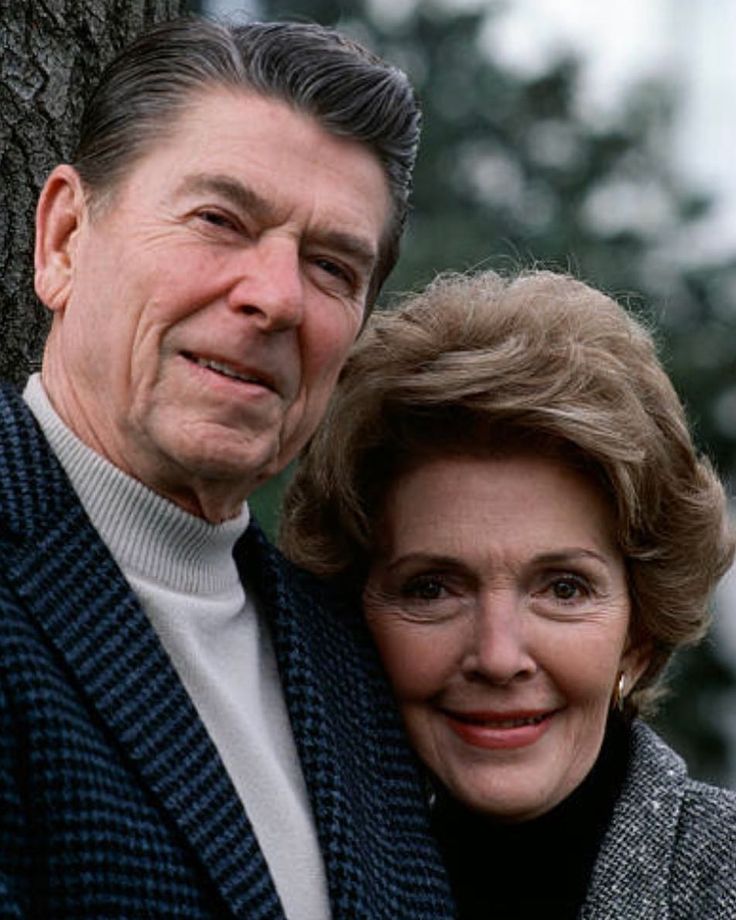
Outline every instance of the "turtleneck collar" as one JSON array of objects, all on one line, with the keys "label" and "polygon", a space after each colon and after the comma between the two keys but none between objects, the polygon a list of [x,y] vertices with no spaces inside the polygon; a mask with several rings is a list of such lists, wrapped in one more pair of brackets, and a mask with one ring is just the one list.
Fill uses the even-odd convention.
[{"label": "turtleneck collar", "polygon": [[536,819],[516,824],[499,823],[488,816],[470,810],[451,798],[442,790],[438,791],[433,813],[433,827],[446,863],[458,906],[459,920],[486,920],[489,916],[503,920],[528,920],[542,916],[551,920],[574,920],[584,900],[598,851],[623,784],[629,762],[630,727],[614,712],[609,720],[601,752],[589,774],[576,790],[555,808]]},{"label": "turtleneck collar", "polygon": [[197,594],[213,594],[234,589],[240,582],[232,554],[235,543],[249,525],[249,511],[246,503],[236,518],[214,525],[183,510],[122,471],[82,442],[65,424],[53,408],[44,389],[39,375],[35,374],[29,380],[23,395],[78,495],[90,519],[122,569],[150,579],[175,591]]}]

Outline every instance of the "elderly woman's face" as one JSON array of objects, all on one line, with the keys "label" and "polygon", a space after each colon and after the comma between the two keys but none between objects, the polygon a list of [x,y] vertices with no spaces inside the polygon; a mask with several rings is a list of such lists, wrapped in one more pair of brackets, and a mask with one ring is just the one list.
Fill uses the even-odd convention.
[{"label": "elderly woman's face", "polygon": [[569,795],[589,771],[599,753],[615,682],[623,669],[629,686],[639,673],[636,653],[627,651],[630,606],[624,563],[614,539],[612,515],[604,497],[591,480],[559,461],[526,454],[500,458],[447,457],[430,460],[398,479],[387,498],[378,530],[378,548],[363,597],[366,614],[396,692],[412,742],[423,760],[451,794],[471,807],[506,820],[523,821],[546,812]]}]

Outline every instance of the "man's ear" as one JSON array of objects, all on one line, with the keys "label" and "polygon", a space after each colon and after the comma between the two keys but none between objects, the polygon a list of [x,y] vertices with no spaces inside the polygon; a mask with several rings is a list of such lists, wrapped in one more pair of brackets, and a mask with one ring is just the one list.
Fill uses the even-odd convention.
[{"label": "man's ear", "polygon": [[87,216],[87,204],[80,176],[73,167],[63,164],[55,168],[46,180],[39,199],[36,216],[35,267],[35,289],[40,300],[52,311],[62,311],[69,299],[77,235]]}]

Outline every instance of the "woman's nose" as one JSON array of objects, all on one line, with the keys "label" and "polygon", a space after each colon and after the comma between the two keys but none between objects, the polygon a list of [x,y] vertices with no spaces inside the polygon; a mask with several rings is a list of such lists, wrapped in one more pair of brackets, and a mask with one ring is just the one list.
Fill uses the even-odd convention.
[{"label": "woman's nose", "polygon": [[495,684],[506,684],[515,679],[533,674],[538,669],[528,638],[528,630],[523,608],[523,601],[513,590],[490,591],[479,598],[463,659],[463,670],[466,676],[472,679],[483,679]]}]

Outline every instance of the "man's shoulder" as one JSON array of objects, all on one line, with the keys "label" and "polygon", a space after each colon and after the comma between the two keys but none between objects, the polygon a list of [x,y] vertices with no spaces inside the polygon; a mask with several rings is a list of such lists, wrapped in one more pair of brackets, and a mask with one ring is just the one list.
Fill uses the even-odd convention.
[{"label": "man's shoulder", "polygon": [[49,524],[62,518],[71,510],[80,507],[77,497],[32,412],[25,402],[21,393],[12,385],[0,382],[0,532],[15,534],[31,540],[37,538]]},{"label": "man's shoulder", "polygon": [[5,452],[15,439],[26,437],[34,434],[34,428],[37,431],[32,413],[24,401],[20,390],[10,383],[0,380],[0,426],[4,433],[4,438],[0,446],[0,455]]},{"label": "man's shoulder", "polygon": [[352,627],[363,623],[359,593],[355,587],[319,577],[295,564],[283,554],[264,532],[254,519],[237,547],[236,557],[246,580],[253,585],[258,594],[276,604],[298,604],[317,607],[342,624]]},{"label": "man's shoulder", "polygon": [[46,631],[39,628],[39,618],[57,623],[70,611],[79,610],[80,599],[74,590],[89,579],[89,573],[98,569],[102,542],[88,521],[84,509],[30,409],[17,389],[0,382],[0,658],[7,673],[20,673],[20,662],[34,673],[48,673],[48,663],[37,669],[34,662],[45,661],[51,653]]},{"label": "man's shoulder", "polygon": [[0,380],[0,465],[4,477],[10,476],[14,478],[24,475],[27,470],[31,468],[31,457],[37,462],[43,457],[44,449],[51,456],[46,440],[30,409],[26,404],[20,391],[12,385]]},{"label": "man's shoulder", "polygon": [[[327,691],[331,685],[344,705],[349,698],[360,708],[376,693],[373,703],[393,712],[394,704],[386,683],[383,669],[363,616],[358,590],[317,577],[292,563],[266,537],[254,521],[236,549],[236,558],[247,586],[253,590],[258,606],[269,625],[277,654],[282,666],[282,676],[298,673],[300,681],[308,674]],[[358,684],[362,689],[361,693],[352,692]]]}]

